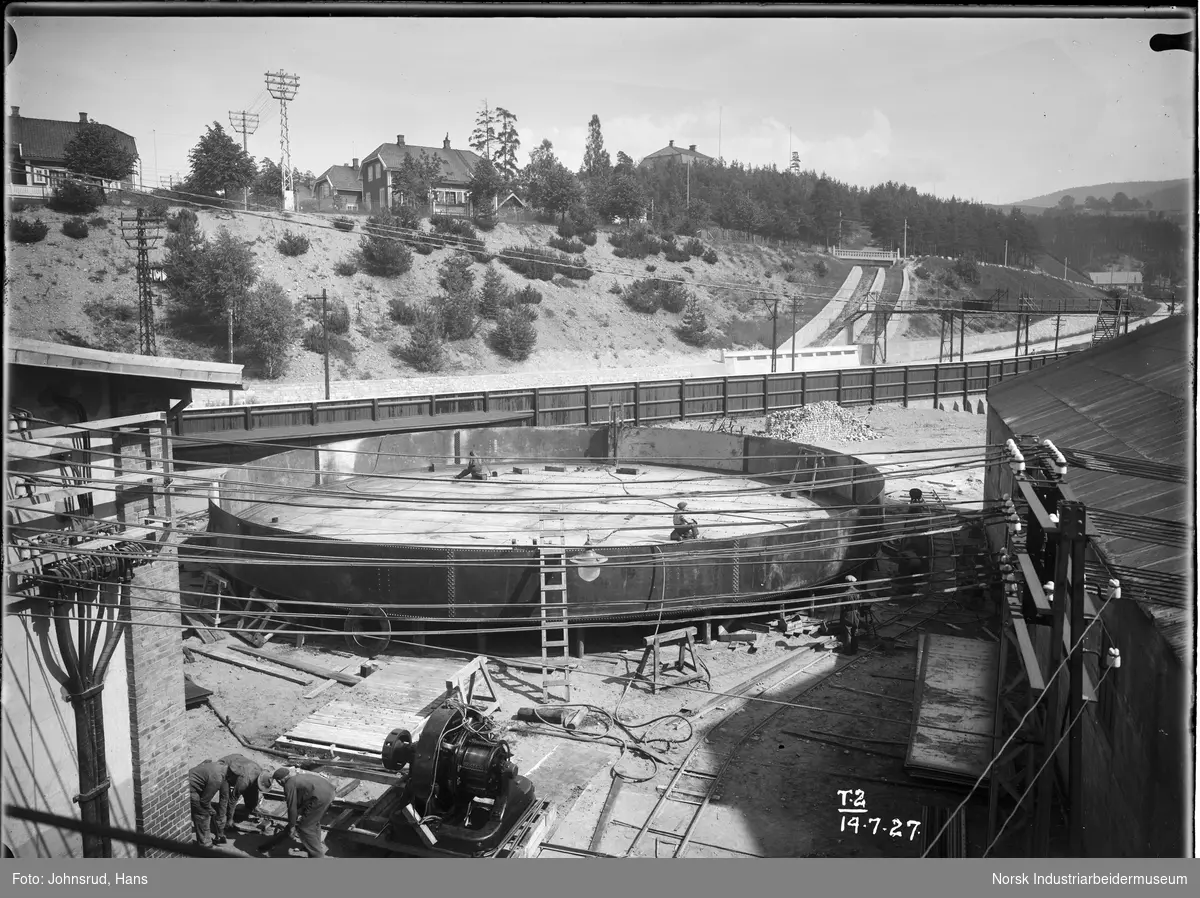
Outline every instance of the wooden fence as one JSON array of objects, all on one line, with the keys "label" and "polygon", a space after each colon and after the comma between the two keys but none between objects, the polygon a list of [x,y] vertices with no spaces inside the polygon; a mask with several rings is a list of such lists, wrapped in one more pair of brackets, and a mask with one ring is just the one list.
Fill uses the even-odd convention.
[{"label": "wooden fence", "polygon": [[309,428],[331,423],[378,422],[424,416],[486,412],[528,412],[532,426],[595,425],[610,422],[610,415],[640,425],[692,418],[764,414],[827,401],[849,406],[932,401],[934,406],[981,395],[993,384],[1066,357],[1069,351],[1005,359],[753,375],[719,376],[661,381],[550,387],[384,398],[370,398],[252,406],[187,409],[176,420],[177,435],[197,435],[282,427]]}]

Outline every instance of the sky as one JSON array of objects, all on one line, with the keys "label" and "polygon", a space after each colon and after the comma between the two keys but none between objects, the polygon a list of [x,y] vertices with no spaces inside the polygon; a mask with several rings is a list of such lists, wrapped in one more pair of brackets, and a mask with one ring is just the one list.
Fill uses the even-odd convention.
[{"label": "sky", "polygon": [[1194,31],[1194,20],[1130,18],[857,18],[801,17],[557,17],[552,5],[539,17],[401,16],[402,7],[370,7],[388,13],[362,17],[363,6],[312,4],[278,8],[273,16],[121,16],[122,5],[79,6],[77,15],[48,16],[35,4],[6,8],[18,42],[4,79],[7,103],[31,118],[77,120],[80,111],[136,137],[146,183],[188,174],[188,152],[214,120],[231,133],[230,112],[256,112],[259,128],[247,138],[250,155],[280,160],[281,104],[268,95],[265,74],[280,71],[300,77],[296,98],[287,106],[292,166],[319,174],[332,164],[350,163],[403,133],[408,144],[465,148],[484,102],[514,112],[521,141],[519,163],[547,137],[568,169],[581,167],[589,119],[596,113],[611,157],[621,150],[637,159],[674,142],[729,161],[785,168],[793,150],[804,167],[865,188],[891,179],[940,196],[1004,204],[1063,189],[1107,182],[1191,178],[1194,172],[1196,56],[1184,51],[1152,52],[1148,45],[1153,34]]}]

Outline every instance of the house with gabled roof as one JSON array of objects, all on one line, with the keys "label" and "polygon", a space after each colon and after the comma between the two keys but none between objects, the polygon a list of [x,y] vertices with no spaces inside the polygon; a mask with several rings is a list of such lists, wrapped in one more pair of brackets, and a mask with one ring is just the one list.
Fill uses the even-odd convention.
[{"label": "house with gabled roof", "polygon": [[319,209],[330,208],[339,208],[356,211],[362,203],[362,188],[361,171],[358,158],[354,158],[351,165],[332,165],[316,178],[313,184],[313,193]]},{"label": "house with gabled roof", "polygon": [[[369,210],[389,209],[394,202],[404,202],[427,205],[430,212],[464,216],[472,214],[468,186],[475,166],[481,158],[472,151],[452,148],[448,133],[440,148],[407,144],[403,134],[397,134],[396,143],[383,143],[362,160],[362,205]],[[427,197],[402,197],[393,176],[407,155],[418,159],[422,154],[441,162],[441,177],[434,181]]]},{"label": "house with gabled roof", "polygon": [[[9,118],[8,158],[9,162],[6,179],[10,194],[18,196],[45,196],[67,176],[65,161],[65,149],[81,127],[90,121],[86,112],[80,112],[78,121],[63,121],[23,117],[18,106],[12,106]],[[129,188],[141,182],[141,162],[135,139],[130,135],[106,125],[113,132],[122,148],[133,154],[136,160],[134,172],[124,181],[102,182],[106,189]]]},{"label": "house with gabled roof", "polygon": [[695,143],[685,150],[681,147],[676,147],[674,140],[670,140],[668,146],[654,152],[643,158],[639,164],[640,168],[652,168],[673,162],[677,162],[685,164],[710,164],[714,162],[713,158],[697,151]]}]

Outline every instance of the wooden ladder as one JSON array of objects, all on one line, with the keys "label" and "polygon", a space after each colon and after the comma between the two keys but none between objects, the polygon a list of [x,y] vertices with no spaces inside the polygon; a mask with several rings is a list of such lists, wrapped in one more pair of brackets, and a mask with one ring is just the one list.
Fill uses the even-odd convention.
[{"label": "wooden ladder", "polygon": [[570,671],[573,665],[569,653],[567,578],[567,565],[563,521],[560,517],[541,521],[538,545],[539,567],[540,621],[542,668],[542,697],[544,702],[551,702],[551,690],[561,687],[564,696],[561,701],[569,703],[571,699]]},{"label": "wooden ladder", "polygon": [[1120,320],[1125,311],[1123,299],[1106,298],[1103,302],[1094,326],[1092,340],[1093,346],[1115,338],[1120,334]]}]

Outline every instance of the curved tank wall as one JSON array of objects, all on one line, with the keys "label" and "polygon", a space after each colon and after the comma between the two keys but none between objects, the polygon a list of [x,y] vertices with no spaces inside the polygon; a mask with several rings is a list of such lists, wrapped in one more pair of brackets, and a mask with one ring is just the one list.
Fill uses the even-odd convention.
[{"label": "curved tank wall", "polygon": [[[770,438],[659,428],[623,427],[617,432],[605,426],[590,428],[504,428],[385,435],[284,452],[227,472],[210,502],[210,525],[218,555],[277,563],[221,563],[228,575],[271,596],[337,606],[363,604],[383,606],[392,616],[443,621],[537,617],[539,605],[538,549],[528,543],[479,548],[448,542],[401,544],[298,535],[285,528],[248,519],[250,509],[277,496],[280,488],[310,489],[356,477],[460,466],[468,446],[486,457],[492,468],[553,459],[588,465],[645,463],[706,472],[734,472],[763,484],[789,484],[822,507],[823,515],[772,532],[738,538],[602,547],[607,560],[596,580],[587,583],[571,569],[567,587],[572,619],[641,617],[731,606],[828,582],[874,556],[881,538],[883,478],[877,469],[845,454]],[[289,565],[280,555],[345,561],[338,566]],[[568,558],[582,546],[567,546]]]}]

